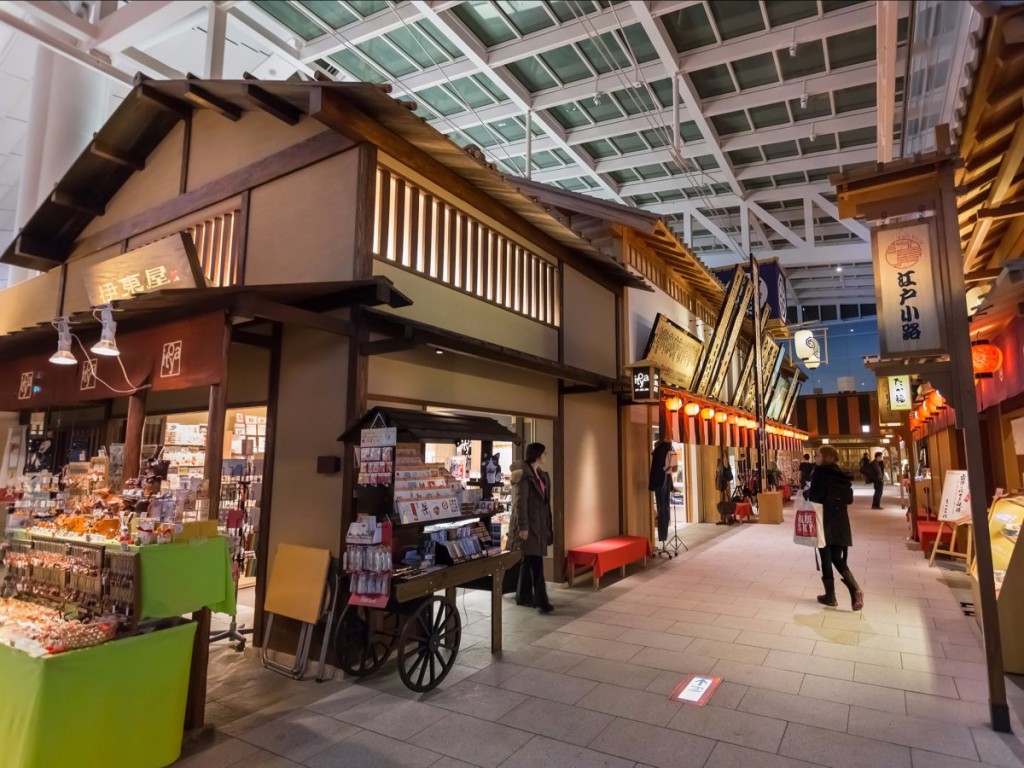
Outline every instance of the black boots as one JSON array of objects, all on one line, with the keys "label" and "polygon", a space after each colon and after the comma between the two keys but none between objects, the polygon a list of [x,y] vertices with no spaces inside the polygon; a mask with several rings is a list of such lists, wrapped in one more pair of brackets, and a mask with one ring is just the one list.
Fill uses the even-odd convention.
[{"label": "black boots", "polygon": [[838,605],[835,594],[835,579],[832,577],[823,577],[822,581],[825,588],[825,594],[817,596],[817,601],[824,605],[834,607]]},{"label": "black boots", "polygon": [[842,581],[847,587],[850,593],[851,601],[851,607],[853,611],[860,611],[864,605],[864,594],[850,571],[841,571]]}]

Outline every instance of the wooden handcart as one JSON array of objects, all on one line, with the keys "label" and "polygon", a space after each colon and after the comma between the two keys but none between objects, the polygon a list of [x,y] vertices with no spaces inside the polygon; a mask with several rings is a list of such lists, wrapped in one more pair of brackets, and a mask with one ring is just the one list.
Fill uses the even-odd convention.
[{"label": "wooden handcart", "polygon": [[[502,649],[502,580],[505,572],[520,560],[519,552],[504,552],[499,555],[483,557],[406,579],[396,579],[392,582],[390,598],[383,609],[349,604],[340,616],[335,634],[335,650],[340,668],[351,676],[361,677],[374,673],[388,660],[396,649],[398,670],[403,683],[412,691],[425,692],[435,688],[447,675],[455,664],[461,642],[462,622],[456,603],[456,591],[459,586],[484,586],[489,579],[492,598],[491,621],[491,649],[494,654]],[[443,590],[444,596],[435,594]]]}]

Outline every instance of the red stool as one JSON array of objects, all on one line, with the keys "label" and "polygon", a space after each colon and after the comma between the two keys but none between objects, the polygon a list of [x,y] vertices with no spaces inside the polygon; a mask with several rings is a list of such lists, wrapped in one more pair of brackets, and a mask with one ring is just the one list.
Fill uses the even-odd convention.
[{"label": "red stool", "polygon": [[[939,528],[939,521],[919,520],[917,526],[919,541],[922,552],[929,554],[938,534]],[[948,526],[942,530],[942,541],[944,545],[949,543],[952,532]]]},{"label": "red stool", "polygon": [[743,522],[749,521],[752,516],[753,511],[752,508],[752,504],[748,502],[735,502],[735,513],[736,518]]}]

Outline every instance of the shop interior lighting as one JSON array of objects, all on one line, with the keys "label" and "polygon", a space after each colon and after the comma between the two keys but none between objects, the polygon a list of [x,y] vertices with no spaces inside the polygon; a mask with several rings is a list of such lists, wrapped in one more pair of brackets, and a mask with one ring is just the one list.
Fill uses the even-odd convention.
[{"label": "shop interior lighting", "polygon": [[116,329],[116,324],[112,316],[113,308],[111,304],[104,304],[97,308],[100,312],[100,316],[102,327],[100,340],[92,347],[90,351],[100,356],[115,357],[120,355],[115,339]]},{"label": "shop interior lighting", "polygon": [[70,330],[69,320],[67,316],[63,316],[54,321],[54,325],[58,332],[58,350],[49,358],[49,362],[59,365],[74,365],[78,363],[77,359],[71,350],[72,338]]}]

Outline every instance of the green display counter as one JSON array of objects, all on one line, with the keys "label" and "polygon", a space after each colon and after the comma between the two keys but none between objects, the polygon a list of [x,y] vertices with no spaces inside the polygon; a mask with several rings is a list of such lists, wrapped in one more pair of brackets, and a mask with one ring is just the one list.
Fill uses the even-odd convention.
[{"label": "green display counter", "polygon": [[189,622],[173,627],[57,655],[33,658],[17,650],[0,646],[0,681],[4,682],[0,699],[0,767],[5,768],[99,768],[161,768],[175,762],[180,752],[195,623]]},{"label": "green display counter", "polygon": [[141,618],[146,619],[189,614],[208,606],[212,611],[234,615],[236,595],[232,575],[227,539],[221,536],[184,542],[130,548],[140,554],[142,589]]}]

